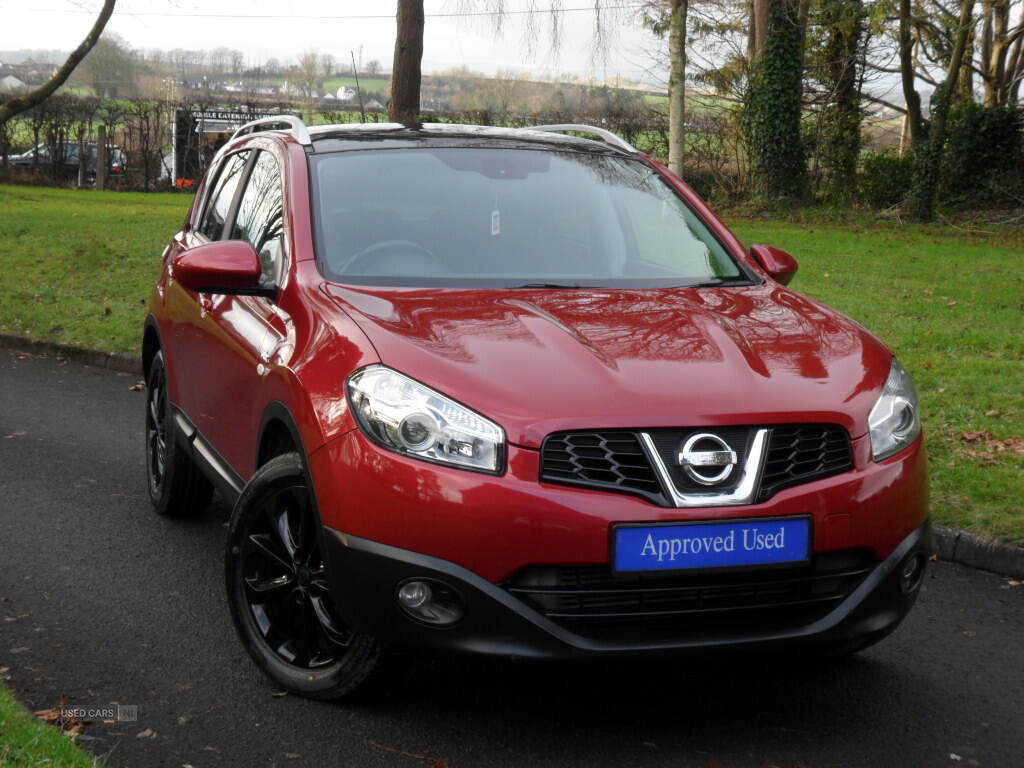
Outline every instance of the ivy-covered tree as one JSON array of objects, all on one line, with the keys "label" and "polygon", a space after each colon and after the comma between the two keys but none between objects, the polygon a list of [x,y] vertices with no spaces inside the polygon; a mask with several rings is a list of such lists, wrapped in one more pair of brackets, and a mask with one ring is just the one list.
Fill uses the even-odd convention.
[{"label": "ivy-covered tree", "polygon": [[840,200],[850,200],[856,189],[856,174],[861,145],[861,130],[862,114],[860,93],[862,49],[866,20],[863,0],[821,0],[818,20],[823,38],[819,79],[825,90],[819,147],[820,162],[828,173],[827,189],[830,196]]},{"label": "ivy-covered tree", "polygon": [[805,155],[801,135],[803,60],[803,41],[799,3],[795,0],[760,0],[754,5],[763,8],[763,14],[757,14],[756,45],[752,46],[757,58],[752,62],[749,88],[743,118],[755,191],[767,199],[800,199],[805,194],[806,174]]}]

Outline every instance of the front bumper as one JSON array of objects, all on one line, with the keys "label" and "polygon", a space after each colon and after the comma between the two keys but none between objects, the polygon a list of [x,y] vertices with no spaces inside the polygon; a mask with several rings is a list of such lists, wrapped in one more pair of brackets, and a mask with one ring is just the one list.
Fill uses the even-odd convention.
[{"label": "front bumper", "polygon": [[[930,523],[926,520],[878,563],[838,605],[809,623],[778,630],[753,616],[771,616],[767,611],[756,613],[734,630],[715,634],[646,632],[643,624],[635,626],[631,637],[617,639],[597,638],[573,631],[555,622],[499,584],[492,583],[456,563],[346,534],[326,526],[324,530],[337,610],[355,631],[371,634],[393,647],[446,649],[480,654],[543,658],[590,657],[727,649],[784,649],[841,646],[846,643],[876,639],[894,630],[914,604],[920,581],[908,593],[899,586],[902,567],[911,557],[923,558],[930,550]],[[399,585],[409,579],[425,579],[442,583],[461,595],[465,610],[462,619],[450,627],[427,626],[408,616],[399,606],[396,597]]]},{"label": "front bumper", "polygon": [[608,564],[611,556],[611,531],[615,525],[801,516],[813,517],[813,551],[817,553],[859,549],[871,550],[875,560],[881,561],[928,518],[927,462],[921,439],[901,454],[881,462],[872,461],[868,437],[853,439],[854,470],[784,489],[765,502],[750,505],[692,508],[664,508],[644,499],[606,491],[558,485],[540,481],[540,451],[509,445],[506,473],[495,476],[430,463],[393,453],[373,444],[357,429],[330,442],[309,457],[322,523],[349,535],[456,563],[493,584],[504,582],[519,570],[540,564]]}]

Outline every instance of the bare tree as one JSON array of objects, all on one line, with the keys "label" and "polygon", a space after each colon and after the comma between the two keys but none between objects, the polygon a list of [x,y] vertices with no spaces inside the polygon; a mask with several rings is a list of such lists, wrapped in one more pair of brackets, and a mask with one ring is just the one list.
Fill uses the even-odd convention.
[{"label": "bare tree", "polygon": [[949,62],[945,82],[937,87],[932,98],[931,121],[925,146],[920,147],[916,157],[914,185],[909,200],[909,213],[914,219],[927,222],[933,220],[938,184],[938,179],[946,137],[946,127],[953,95],[956,91],[962,63],[973,23],[972,22],[975,0],[963,0],[960,9],[958,26]]},{"label": "bare tree", "polygon": [[923,128],[923,119],[920,96],[915,87],[915,73],[914,50],[915,42],[912,29],[911,0],[900,0],[899,13],[899,44],[901,81],[906,108],[906,123],[910,148],[916,147],[920,140]]},{"label": "bare tree", "polygon": [[104,0],[104,4],[94,25],[84,40],[69,56],[62,67],[44,84],[23,96],[16,97],[0,106],[0,124],[5,123],[13,117],[42,102],[57,90],[66,80],[99,39],[114,9],[116,0]]}]

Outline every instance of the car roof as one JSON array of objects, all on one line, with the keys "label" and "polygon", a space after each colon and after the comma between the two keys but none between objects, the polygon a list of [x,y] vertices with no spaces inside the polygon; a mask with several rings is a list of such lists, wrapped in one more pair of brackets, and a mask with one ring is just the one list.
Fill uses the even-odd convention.
[{"label": "car roof", "polygon": [[565,134],[527,128],[512,128],[442,123],[423,123],[411,127],[397,123],[351,123],[308,127],[314,153],[362,149],[415,147],[420,146],[450,147],[463,146],[489,146],[507,148],[526,148],[622,155],[633,155],[612,144]]}]

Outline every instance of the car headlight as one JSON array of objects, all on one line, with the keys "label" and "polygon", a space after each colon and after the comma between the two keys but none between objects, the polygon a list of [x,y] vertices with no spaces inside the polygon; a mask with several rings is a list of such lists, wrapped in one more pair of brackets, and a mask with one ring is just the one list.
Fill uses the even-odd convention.
[{"label": "car headlight", "polygon": [[897,359],[893,358],[891,370],[881,394],[869,415],[869,430],[873,456],[877,462],[904,449],[914,442],[921,430],[917,393],[911,376]]},{"label": "car headlight", "polygon": [[358,423],[367,436],[379,444],[393,451],[426,460],[476,470],[497,473],[501,471],[505,448],[505,435],[501,427],[464,406],[404,375],[382,365],[372,365],[354,372],[348,379],[348,394]]}]

